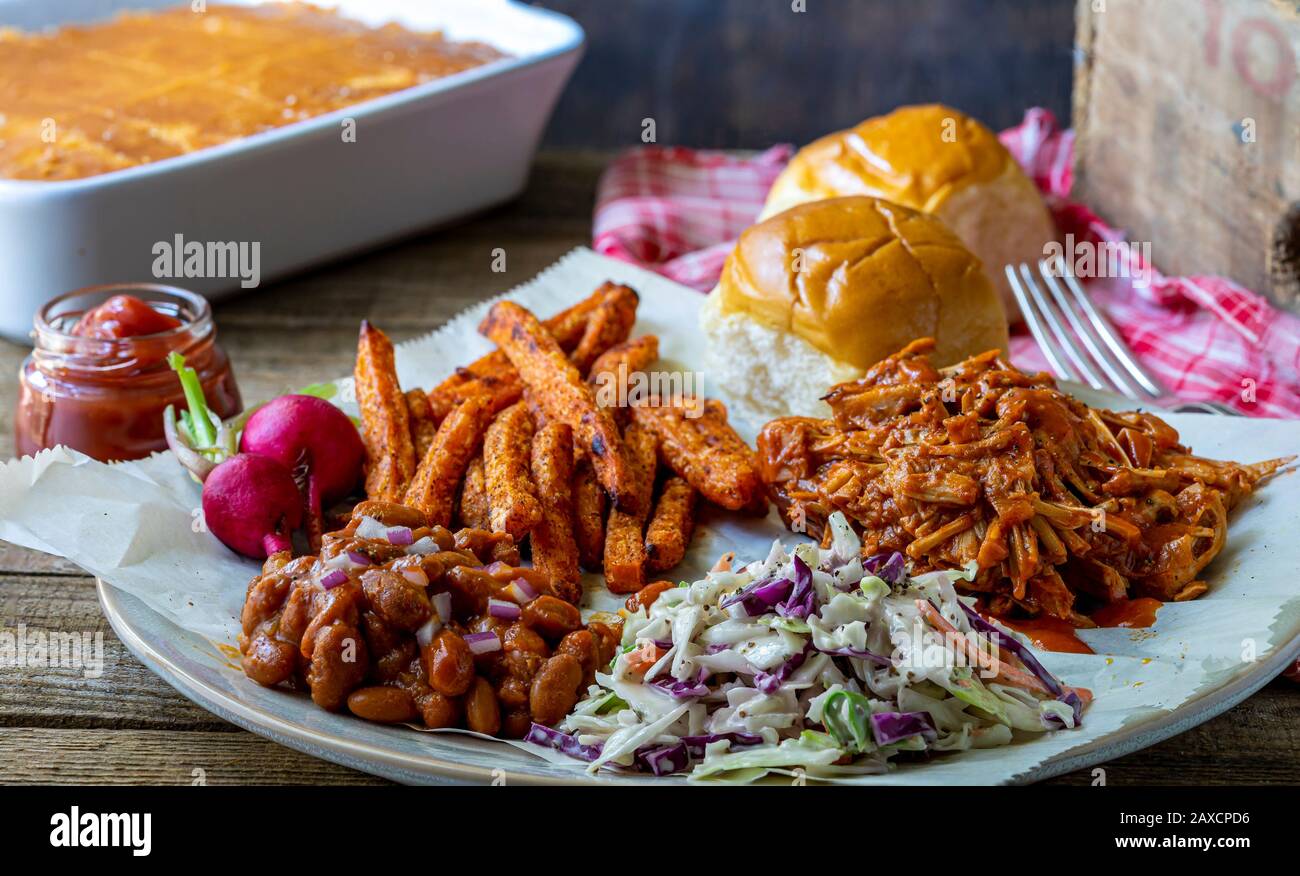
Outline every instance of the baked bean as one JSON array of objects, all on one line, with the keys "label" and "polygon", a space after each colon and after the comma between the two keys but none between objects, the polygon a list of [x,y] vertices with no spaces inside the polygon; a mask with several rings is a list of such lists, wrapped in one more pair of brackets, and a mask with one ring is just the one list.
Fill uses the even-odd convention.
[{"label": "baked bean", "polygon": [[462,704],[459,698],[446,696],[436,691],[429,689],[416,696],[415,701],[423,722],[429,728],[434,729],[458,726],[462,711]]},{"label": "baked bean", "polygon": [[615,626],[596,621],[587,624],[587,629],[595,638],[597,649],[597,665],[601,667],[608,665],[618,651],[622,636],[622,627],[621,623]]},{"label": "baked bean", "polygon": [[424,584],[412,582],[395,570],[366,570],[361,576],[362,588],[371,607],[389,624],[399,629],[413,632],[426,622],[432,614],[432,608]]},{"label": "baked bean", "polygon": [[453,595],[453,612],[458,616],[482,614],[486,608],[488,600],[497,589],[495,580],[482,569],[469,566],[458,566],[448,570],[441,580]]},{"label": "baked bean", "polygon": [[500,735],[504,738],[522,739],[531,730],[532,718],[528,710],[524,708],[507,712],[503,715]]},{"label": "baked bean", "polygon": [[390,626],[374,612],[368,610],[362,614],[361,626],[372,662],[371,673],[373,680],[385,683],[395,680],[418,654],[418,645],[411,635]]},{"label": "baked bean", "polygon": [[[511,675],[502,679],[497,688],[496,693],[501,703],[509,709],[527,709],[531,679]],[[537,668],[540,668],[540,661]]]},{"label": "baked bean", "polygon": [[556,639],[568,633],[581,628],[582,624],[579,608],[554,596],[543,595],[535,599],[522,609],[521,621],[547,638]]},{"label": "baked bean", "polygon": [[534,678],[530,689],[529,706],[530,714],[535,722],[549,726],[561,720],[577,701],[577,691],[582,679],[583,672],[578,660],[571,654],[560,653],[549,658]]},{"label": "baked bean", "polygon": [[533,653],[545,657],[550,656],[551,650],[543,638],[535,631],[518,620],[507,628],[503,637],[503,649],[507,651],[517,651]]},{"label": "baked bean", "polygon": [[593,683],[596,670],[600,668],[596,640],[588,630],[577,630],[566,635],[556,648],[556,654],[565,653],[574,656],[579,662],[583,671],[583,686],[588,686]]},{"label": "baked bean", "polygon": [[365,641],[356,628],[341,621],[335,621],[317,632],[314,638],[314,646],[307,676],[313,702],[325,710],[334,711],[343,706],[348,694],[362,683],[368,668],[368,662]]},{"label": "baked bean", "polygon": [[625,606],[629,612],[634,613],[643,608],[647,610],[657,599],[662,593],[678,586],[671,582],[662,580],[650,583],[640,590],[627,598]]},{"label": "baked bean", "polygon": [[358,689],[347,697],[348,708],[354,714],[367,720],[384,723],[402,723],[415,721],[420,716],[414,701],[408,692],[397,687],[387,686],[377,686]]},{"label": "baked bean", "polygon": [[242,667],[247,676],[262,685],[274,686],[288,679],[296,672],[300,649],[293,643],[280,640],[266,634],[259,633],[254,635],[245,648],[241,661]]},{"label": "baked bean", "polygon": [[426,649],[426,668],[429,684],[434,690],[447,696],[459,696],[469,689],[475,677],[474,656],[462,637],[452,630],[443,628]]},{"label": "baked bean", "polygon": [[501,724],[500,708],[496,694],[489,682],[484,677],[477,677],[466,699],[465,705],[467,726],[472,731],[493,735],[499,731]]},{"label": "baked bean", "polygon": [[514,555],[516,564],[518,560],[518,552],[514,541],[508,533],[468,528],[457,531],[454,535],[454,543],[457,550],[467,551],[475,555],[484,564],[497,560],[496,554],[502,545],[506,556]]},{"label": "baked bean", "polygon": [[426,526],[424,514],[417,509],[396,503],[374,500],[359,502],[353,509],[352,518],[353,523],[359,523],[363,517],[371,517],[388,526],[402,526],[414,529]]}]

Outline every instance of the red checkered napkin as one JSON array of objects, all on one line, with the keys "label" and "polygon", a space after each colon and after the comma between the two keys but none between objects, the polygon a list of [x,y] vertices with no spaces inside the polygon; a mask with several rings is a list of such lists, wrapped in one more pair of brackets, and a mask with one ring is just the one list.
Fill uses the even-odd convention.
[{"label": "red checkered napkin", "polygon": [[[1168,277],[1141,263],[1135,248],[1131,276],[1143,276],[1142,268],[1149,268],[1150,284],[1115,279],[1089,283],[1089,291],[1148,369],[1181,398],[1224,402],[1249,415],[1300,418],[1300,319],[1272,307],[1264,298],[1225,278],[1214,276]],[[601,178],[594,219],[594,247],[598,252],[647,267],[702,292],[713,288],[736,236],[758,216],[770,185],[793,152],[782,144],[750,158],[713,151],[652,147],[631,150],[617,158]],[[1060,129],[1050,111],[1029,109],[1022,123],[999,136],[1043,191],[1062,234],[1073,233],[1078,242],[1122,241],[1123,233],[1107,225],[1084,205],[1070,202],[1073,132]],[[1046,370],[1046,363],[1031,336],[1021,333],[1012,337],[1012,358],[1023,369]]]}]

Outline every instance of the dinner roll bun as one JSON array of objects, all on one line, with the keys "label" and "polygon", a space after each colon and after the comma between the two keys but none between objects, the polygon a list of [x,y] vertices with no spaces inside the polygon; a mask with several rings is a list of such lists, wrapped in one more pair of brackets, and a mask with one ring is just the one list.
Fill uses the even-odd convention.
[{"label": "dinner roll bun", "polygon": [[937,339],[932,361],[941,366],[993,348],[1007,350],[1008,334],[1003,308],[978,259],[936,217],[873,197],[848,197],[811,202],[792,208],[746,230],[727,260],[718,285],[704,305],[701,320],[707,339],[705,380],[725,392],[734,414],[754,426],[783,415],[827,416],[829,410],[821,400],[832,384],[861,377],[867,368],[920,336]]},{"label": "dinner roll bun", "polygon": [[1034,264],[1044,256],[1044,245],[1055,238],[1055,226],[1039,192],[995,134],[978,121],[942,104],[901,107],[890,114],[869,119],[853,128],[829,135],[801,149],[773,184],[760,220],[807,201],[851,195],[871,195],[939,216],[983,262],[1010,315],[1019,320],[1019,311],[1003,271],[1004,265],[1023,262]]}]

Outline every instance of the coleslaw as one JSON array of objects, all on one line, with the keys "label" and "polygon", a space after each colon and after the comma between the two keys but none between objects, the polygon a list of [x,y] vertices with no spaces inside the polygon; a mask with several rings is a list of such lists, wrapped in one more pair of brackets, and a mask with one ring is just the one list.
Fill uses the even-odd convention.
[{"label": "coleslaw", "polygon": [[649,606],[625,617],[621,651],[556,729],[535,725],[525,740],[589,762],[589,771],[608,769],[748,782],[774,770],[827,778],[885,772],[897,761],[949,752],[1006,745],[1016,737],[1078,726],[1090,693],[1060,683],[1019,638],[975,613],[972,599],[957,596],[954,581],[973,578],[974,569],[909,574],[902,553],[860,557],[861,542],[841,513],[830,516],[831,543],[825,550],[810,542],[789,549],[778,539],[766,558],[733,570],[725,557],[706,578],[663,591]]}]

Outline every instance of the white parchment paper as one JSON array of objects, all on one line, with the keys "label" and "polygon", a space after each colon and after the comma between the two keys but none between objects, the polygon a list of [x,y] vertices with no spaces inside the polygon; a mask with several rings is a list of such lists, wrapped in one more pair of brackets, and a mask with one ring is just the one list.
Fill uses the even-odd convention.
[{"label": "white parchment paper", "polygon": [[[1164,605],[1150,630],[1088,630],[1081,633],[1096,655],[1046,654],[1044,662],[1071,684],[1092,688],[1096,696],[1080,730],[1046,735],[1029,743],[947,757],[905,772],[910,782],[985,782],[1006,780],[1051,756],[1101,738],[1133,722],[1175,708],[1243,673],[1300,633],[1300,480],[1290,471],[1274,480],[1234,514],[1226,549],[1205,573],[1212,591],[1197,602]],[[176,625],[225,646],[234,644],[244,591],[259,564],[235,556],[202,528],[199,486],[165,453],[137,462],[107,465],[61,447],[0,465],[0,539],[68,558],[114,587],[131,594]],[[696,320],[702,296],[647,271],[577,249],[530,282],[505,294],[544,317],[574,303],[608,278],[629,284],[643,295],[635,334],[654,333],[660,337],[661,369],[691,371],[703,393],[723,397],[698,370],[704,341]],[[1198,455],[1250,462],[1300,452],[1300,422],[1187,414],[1167,416]],[[397,347],[397,368],[404,387],[432,387],[451,371],[493,348],[474,330],[490,301],[457,316],[436,332]],[[764,556],[773,537],[792,539],[773,514],[763,521],[710,510],[705,512],[686,561],[672,575],[693,581],[728,549],[747,560]],[[588,575],[588,608],[609,608],[620,604]],[[335,403],[355,414],[350,378],[335,380]],[[751,442],[758,424],[736,423]]]}]

